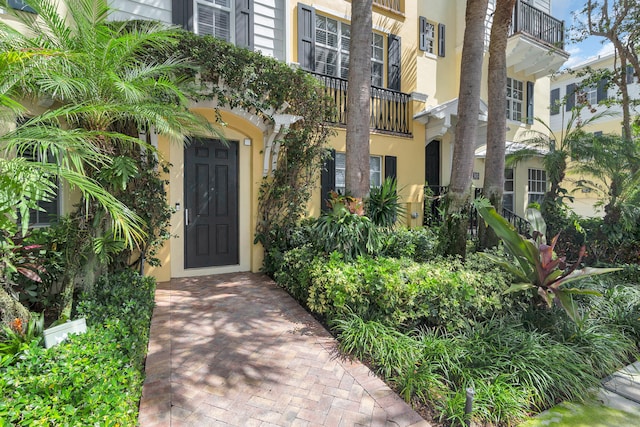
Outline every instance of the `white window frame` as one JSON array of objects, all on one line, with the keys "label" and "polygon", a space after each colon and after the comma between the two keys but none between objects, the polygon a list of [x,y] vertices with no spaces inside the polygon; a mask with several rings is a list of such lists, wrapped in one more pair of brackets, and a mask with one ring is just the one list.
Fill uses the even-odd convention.
[{"label": "white window frame", "polygon": [[[385,73],[384,60],[384,39],[383,35],[375,32],[372,32],[372,55],[371,59],[372,63],[371,83],[373,86],[382,87],[384,86],[384,77]],[[374,67],[379,66],[380,70],[380,74],[378,76],[374,71]]]},{"label": "white window frame", "polygon": [[[515,185],[515,170],[512,168],[506,168],[504,172],[504,178],[505,176],[503,191],[503,208],[515,213],[515,191],[514,193]],[[509,197],[511,201],[508,208],[506,201]]]},{"label": "white window frame", "polygon": [[597,87],[585,87],[580,95],[581,99],[577,100],[578,102],[583,101],[588,105],[594,106],[598,104],[598,91]]},{"label": "white window frame", "polygon": [[507,112],[506,110],[507,119],[519,122],[522,122],[523,115],[524,95],[524,82],[513,78],[508,77],[507,80]]},{"label": "white window frame", "polygon": [[[194,0],[194,8],[193,12],[194,16],[194,32],[197,34],[208,34],[226,41],[235,44],[235,0],[226,0],[229,6],[218,4],[221,0]],[[205,7],[211,8],[215,10],[219,10],[224,12],[228,12],[229,16],[229,39],[222,38],[215,34],[216,27],[215,26],[215,21],[212,25],[214,29],[214,34],[206,33],[201,33],[199,26],[199,16],[198,7],[199,3]]]},{"label": "white window frame", "polygon": [[[316,13],[315,24],[314,30],[316,35],[315,39],[316,56],[314,59],[315,71],[321,74],[346,79],[348,78],[350,35],[350,24],[328,16]],[[372,32],[371,52],[372,82],[372,86],[384,87],[385,73],[385,38],[382,33]],[[337,46],[332,46],[326,43],[319,42],[318,31],[328,32],[329,35],[328,27],[329,21],[336,23],[336,40]],[[331,52],[336,55],[335,72],[331,73],[326,70],[329,63],[326,59],[327,55],[323,58],[323,62],[318,60],[320,50]],[[380,74],[376,75],[373,71],[376,66],[380,67]],[[320,20],[325,22],[325,28],[320,28],[318,24]],[[328,36],[324,39],[328,40]]]},{"label": "white window frame", "polygon": [[540,169],[528,168],[528,203],[541,203],[542,200],[547,190],[547,181],[546,170]]},{"label": "white window frame", "polygon": [[382,156],[370,156],[369,168],[370,172],[370,188],[380,187],[382,183]]},{"label": "white window frame", "polygon": [[[341,194],[345,194],[346,188],[346,153],[342,152],[335,152],[335,191]],[[379,187],[382,183],[382,156],[370,156],[369,164],[370,180],[370,188]]]},{"label": "white window frame", "polygon": [[426,44],[425,48],[426,48],[425,52],[429,53],[434,54],[436,36],[435,38],[435,24],[426,20],[425,29],[425,40]]}]

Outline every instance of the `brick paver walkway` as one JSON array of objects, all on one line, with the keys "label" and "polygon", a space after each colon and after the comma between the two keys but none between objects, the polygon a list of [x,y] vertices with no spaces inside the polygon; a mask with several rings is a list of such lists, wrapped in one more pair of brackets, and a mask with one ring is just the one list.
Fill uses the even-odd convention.
[{"label": "brick paver walkway", "polygon": [[146,366],[146,376],[140,408],[139,423],[141,427],[174,426],[430,426],[363,364],[337,358],[335,341],[327,331],[286,293],[264,275],[248,273],[236,273],[188,279],[177,279],[158,285]]}]

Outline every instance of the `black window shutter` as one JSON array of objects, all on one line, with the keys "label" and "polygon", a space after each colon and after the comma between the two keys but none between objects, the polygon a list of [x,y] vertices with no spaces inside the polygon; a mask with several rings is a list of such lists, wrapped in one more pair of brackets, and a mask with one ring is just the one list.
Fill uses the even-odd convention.
[{"label": "black window shutter", "polygon": [[628,84],[632,84],[634,81],[634,69],[632,65],[627,65],[626,68],[626,83]]},{"label": "black window shutter", "polygon": [[321,172],[321,208],[323,211],[328,210],[326,202],[330,191],[335,190],[335,150],[330,150],[330,156],[326,158]]},{"label": "black window shutter", "polygon": [[597,89],[597,102],[599,103],[607,99],[607,80],[603,78],[598,82]]},{"label": "black window shutter", "polygon": [[526,83],[527,99],[526,120],[527,124],[533,124],[534,118],[534,82],[528,81]]},{"label": "black window shutter", "polygon": [[399,91],[401,88],[401,38],[393,34],[388,34],[388,88]]},{"label": "black window shutter", "polygon": [[314,71],[315,69],[315,9],[309,6],[299,3],[298,6],[298,61],[300,66],[304,69]]},{"label": "black window shutter", "polygon": [[438,56],[443,57],[445,57],[445,25],[443,24],[438,24]]},{"label": "black window shutter", "polygon": [[36,13],[34,9],[27,5],[22,1],[18,0],[7,0],[7,5],[12,8],[18,10],[25,12],[32,13]]},{"label": "black window shutter", "polygon": [[570,112],[575,105],[575,98],[576,84],[572,83],[566,86],[566,99],[565,110]]},{"label": "black window shutter", "polygon": [[560,90],[561,89],[557,88],[550,91],[550,113],[551,115],[555,115],[559,114],[559,103],[558,105],[560,98]]},{"label": "black window shutter", "polygon": [[385,156],[384,159],[384,174],[385,178],[392,178],[397,180],[397,157],[395,156]]},{"label": "black window shutter", "polygon": [[426,36],[427,38],[426,30],[426,26],[427,22],[426,18],[421,16],[420,18],[419,16],[419,48],[422,52],[427,50],[427,45]]},{"label": "black window shutter", "polygon": [[253,33],[254,23],[253,4],[253,0],[236,0],[236,46],[243,47],[253,50],[254,46]]},{"label": "black window shutter", "polygon": [[172,0],[172,24],[179,26],[188,31],[194,31],[194,19],[193,21],[194,13],[193,7],[194,1]]}]

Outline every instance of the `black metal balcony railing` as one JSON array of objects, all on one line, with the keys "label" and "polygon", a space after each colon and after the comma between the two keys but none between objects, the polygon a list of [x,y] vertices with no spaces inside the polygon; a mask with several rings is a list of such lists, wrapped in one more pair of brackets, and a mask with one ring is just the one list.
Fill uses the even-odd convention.
[{"label": "black metal balcony railing", "polygon": [[[443,199],[448,190],[448,186],[426,186],[424,195],[429,197],[429,201],[425,196],[423,225],[431,226],[440,224],[443,219],[441,209]],[[502,215],[507,221],[513,225],[520,234],[529,237],[529,223],[526,219],[519,216],[513,212],[503,208]],[[473,236],[477,236],[478,228],[478,217],[477,212],[471,205],[468,207],[469,223],[469,234]],[[477,198],[482,195],[482,188],[475,188],[474,197]]]},{"label": "black metal balcony railing", "polygon": [[[372,86],[370,110],[371,115],[370,126],[373,130],[395,133],[405,135],[411,135],[410,126],[410,95],[389,89]],[[322,82],[324,87],[324,94],[334,105],[335,109],[329,121],[335,124],[346,125],[347,117],[347,80],[340,78],[311,72],[311,74]]]},{"label": "black metal balcony railing", "polygon": [[511,35],[522,32],[530,35],[542,41],[564,50],[564,22],[553,17],[545,12],[538,9],[522,0],[518,0],[515,5],[510,34]]}]

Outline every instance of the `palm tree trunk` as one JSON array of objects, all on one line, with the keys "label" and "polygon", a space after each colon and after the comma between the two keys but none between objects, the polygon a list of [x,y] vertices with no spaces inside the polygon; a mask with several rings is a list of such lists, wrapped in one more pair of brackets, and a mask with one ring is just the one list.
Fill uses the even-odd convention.
[{"label": "palm tree trunk", "polygon": [[30,318],[30,312],[26,307],[14,298],[5,290],[0,283],[0,320],[2,324],[7,324],[18,317],[27,323]]},{"label": "palm tree trunk", "polygon": [[346,188],[354,197],[363,198],[368,195],[370,183],[369,143],[370,129],[371,65],[372,19],[372,0],[352,0],[351,9],[351,31],[347,101],[346,148]]},{"label": "palm tree trunk", "polygon": [[[512,19],[515,0],[497,0],[490,36],[488,74],[492,78],[488,78],[488,108],[487,141],[483,190],[484,194],[499,213],[502,212],[502,204],[504,185],[506,126],[505,114],[506,108],[506,85],[507,81],[506,62],[506,50],[509,28]],[[479,226],[479,243],[481,248],[488,248],[496,246],[499,240],[491,227]]]},{"label": "palm tree trunk", "polygon": [[458,121],[455,128],[455,137],[450,187],[445,200],[446,214],[442,238],[443,249],[446,254],[466,256],[466,241],[467,217],[464,213],[469,202],[471,190],[474,154],[476,144],[484,47],[485,18],[487,10],[488,0],[468,0],[465,15],[465,28],[461,64],[461,77],[458,104]]}]

